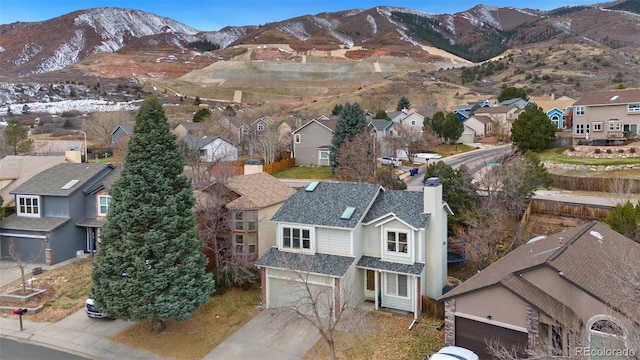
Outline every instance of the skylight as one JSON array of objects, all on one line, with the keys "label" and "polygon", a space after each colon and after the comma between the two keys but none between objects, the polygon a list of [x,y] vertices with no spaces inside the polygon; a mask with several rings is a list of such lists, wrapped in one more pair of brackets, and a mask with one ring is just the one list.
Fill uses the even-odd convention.
[{"label": "skylight", "polygon": [[319,182],[315,181],[310,183],[305,187],[305,191],[309,192],[313,192],[317,186],[318,186]]},{"label": "skylight", "polygon": [[72,180],[71,180],[67,183],[60,189],[64,190],[68,190],[70,189],[80,181],[76,179]]},{"label": "skylight", "polygon": [[342,214],[340,218],[344,220],[348,220],[351,219],[356,208],[354,207],[347,207]]},{"label": "skylight", "polygon": [[614,100],[618,99],[619,95],[615,95],[609,100],[612,101],[616,101]]}]

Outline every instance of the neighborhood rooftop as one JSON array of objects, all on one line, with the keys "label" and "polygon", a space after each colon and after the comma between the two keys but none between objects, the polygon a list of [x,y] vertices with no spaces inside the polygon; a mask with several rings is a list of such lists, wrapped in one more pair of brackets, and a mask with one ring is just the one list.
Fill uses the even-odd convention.
[{"label": "neighborhood rooftop", "polygon": [[[84,186],[86,181],[97,175],[107,167],[113,167],[112,165],[85,163],[61,163],[35,175],[11,192],[12,194],[39,195],[66,196]],[[68,189],[62,189],[69,183],[73,180],[79,180]]]}]

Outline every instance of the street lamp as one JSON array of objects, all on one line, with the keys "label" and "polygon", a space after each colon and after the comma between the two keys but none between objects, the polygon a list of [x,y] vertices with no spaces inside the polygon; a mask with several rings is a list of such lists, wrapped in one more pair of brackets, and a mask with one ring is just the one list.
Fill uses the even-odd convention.
[{"label": "street lamp", "polygon": [[87,162],[88,162],[87,153],[87,147],[86,132],[84,132],[80,130],[74,130],[75,132],[79,132],[83,134],[84,138],[84,161]]}]

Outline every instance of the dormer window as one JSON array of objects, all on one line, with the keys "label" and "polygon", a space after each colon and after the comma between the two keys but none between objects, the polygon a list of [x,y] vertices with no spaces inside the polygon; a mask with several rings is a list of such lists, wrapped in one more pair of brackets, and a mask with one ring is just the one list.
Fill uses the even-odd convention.
[{"label": "dormer window", "polygon": [[405,254],[408,253],[408,234],[405,232],[391,231],[387,231],[387,252],[394,253],[401,253]]},{"label": "dormer window", "polygon": [[40,217],[39,196],[35,195],[16,195],[17,211],[17,215],[19,216],[36,217]]}]

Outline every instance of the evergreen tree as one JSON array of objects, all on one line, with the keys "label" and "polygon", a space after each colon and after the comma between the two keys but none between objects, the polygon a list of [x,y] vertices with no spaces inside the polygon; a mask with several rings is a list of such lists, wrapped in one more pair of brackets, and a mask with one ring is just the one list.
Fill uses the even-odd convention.
[{"label": "evergreen tree", "polygon": [[610,214],[607,217],[604,222],[609,225],[612,229],[625,236],[636,241],[640,242],[640,201],[636,203],[635,207],[629,200],[623,204],[617,204]]},{"label": "evergreen tree", "polygon": [[330,150],[330,169],[333,174],[338,164],[338,152],[345,139],[352,140],[358,134],[366,128],[367,124],[365,113],[357,103],[352,104],[346,103],[342,108],[334,132],[329,150]]},{"label": "evergreen tree", "polygon": [[475,210],[478,198],[476,185],[473,182],[473,177],[469,172],[466,166],[462,165],[456,170],[442,161],[438,161],[429,165],[425,171],[424,181],[431,177],[436,177],[440,178],[443,188],[443,198],[452,210],[454,215],[449,217],[448,224],[448,228],[451,229],[458,225],[465,225],[467,211]]},{"label": "evergreen tree", "polygon": [[391,120],[389,116],[388,115],[385,110],[378,110],[375,114],[373,118],[376,119],[378,119]]},{"label": "evergreen tree", "polygon": [[538,151],[551,148],[554,144],[556,135],[556,128],[543,110],[534,103],[527,106],[525,109],[512,124],[511,135],[511,140],[521,152],[532,151]]},{"label": "evergreen tree", "polygon": [[211,115],[211,111],[206,108],[201,108],[195,113],[192,119],[193,122],[200,122],[204,120]]},{"label": "evergreen tree", "polygon": [[20,124],[17,120],[14,119],[9,121],[5,129],[4,133],[5,143],[7,147],[11,149],[14,155],[22,154],[31,152],[33,148],[33,141],[28,138],[28,132]]},{"label": "evergreen tree", "polygon": [[343,106],[344,105],[338,104],[337,106],[336,104],[332,110],[331,115],[338,116],[342,112]]},{"label": "evergreen tree", "polygon": [[396,107],[396,111],[401,111],[404,109],[406,109],[407,110],[411,108],[411,104],[409,100],[409,99],[404,96],[399,100],[399,101]]},{"label": "evergreen tree", "polygon": [[445,138],[450,142],[455,142],[455,144],[462,134],[464,130],[464,124],[460,121],[455,113],[449,113],[446,117],[441,129],[441,135]]},{"label": "evergreen tree", "polygon": [[194,105],[198,106],[202,103],[200,98],[198,97],[200,96],[196,96],[194,100]]},{"label": "evergreen tree", "polygon": [[194,202],[190,180],[183,175],[183,160],[159,100],[155,97],[145,100],[137,115],[134,131],[129,143],[121,176],[113,183],[107,223],[103,227],[102,237],[92,273],[93,293],[98,308],[116,318],[137,321],[152,319],[152,331],[157,332],[164,330],[164,321],[171,318],[184,322],[201,304],[205,304],[215,288],[212,276],[205,272],[206,259],[202,252],[203,244],[198,240],[193,209]]},{"label": "evergreen tree", "polygon": [[445,122],[445,116],[443,112],[439,111],[434,114],[432,118],[425,117],[423,124],[423,129],[430,128],[440,137],[443,137],[442,128]]},{"label": "evergreen tree", "polygon": [[527,94],[526,89],[522,88],[510,87],[506,87],[501,93],[498,97],[497,100],[499,102],[512,99],[519,98],[526,100],[530,99],[529,98]]}]

